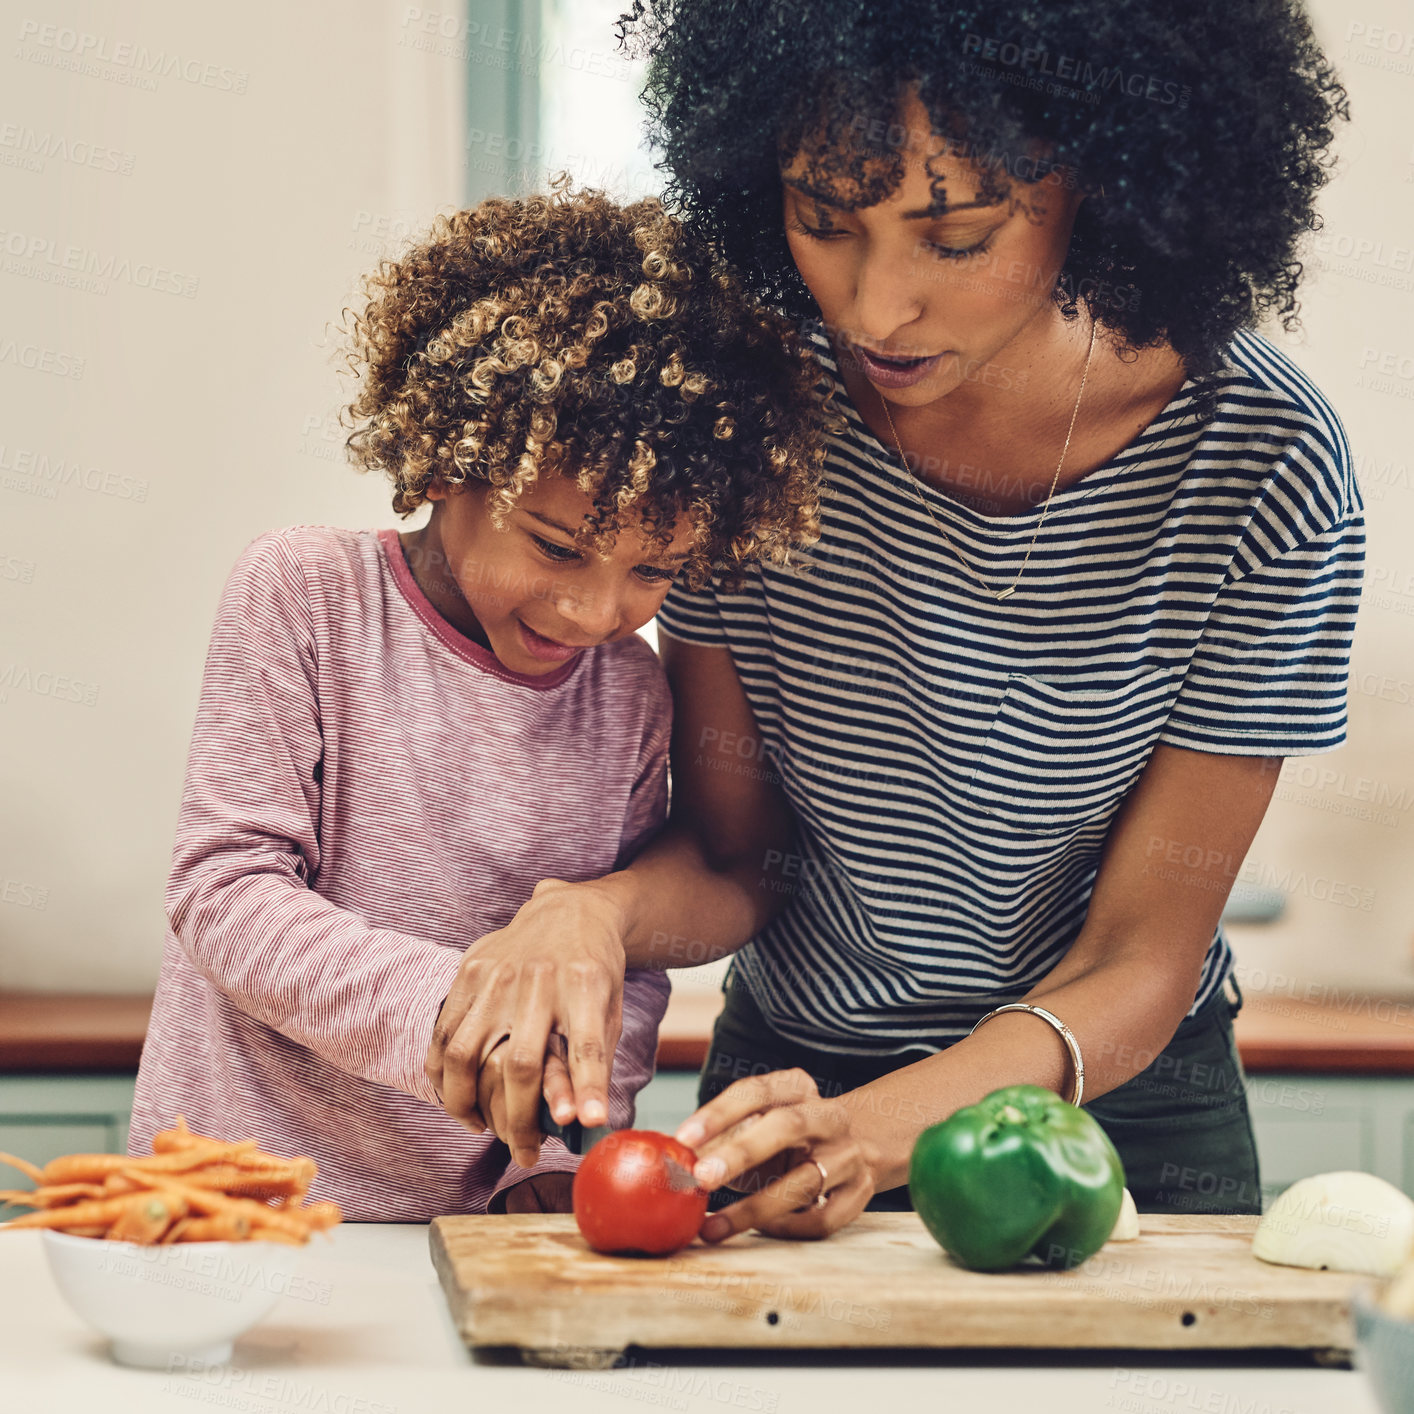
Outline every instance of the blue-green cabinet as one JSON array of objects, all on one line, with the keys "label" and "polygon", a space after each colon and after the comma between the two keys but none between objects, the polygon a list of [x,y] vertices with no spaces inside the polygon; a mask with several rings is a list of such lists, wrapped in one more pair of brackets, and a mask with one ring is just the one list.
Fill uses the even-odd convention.
[{"label": "blue-green cabinet", "polygon": [[[129,1075],[0,1075],[0,1150],[40,1165],[57,1156],[79,1152],[124,1152],[136,1077]],[[10,1169],[0,1169],[0,1187],[27,1189],[33,1185],[22,1175]],[[18,1209],[2,1206],[0,1217],[17,1216]]]},{"label": "blue-green cabinet", "polygon": [[[1377,1077],[1263,1073],[1249,1076],[1249,1099],[1267,1201],[1301,1176],[1340,1169],[1360,1169],[1382,1176],[1414,1197],[1414,1077]],[[0,1075],[0,1149],[39,1164],[59,1155],[76,1152],[124,1152],[135,1081],[133,1075]],[[639,1095],[635,1123],[639,1127],[671,1132],[696,1106],[696,1072],[661,1071]],[[0,1187],[29,1187],[21,1174],[0,1173]]]}]

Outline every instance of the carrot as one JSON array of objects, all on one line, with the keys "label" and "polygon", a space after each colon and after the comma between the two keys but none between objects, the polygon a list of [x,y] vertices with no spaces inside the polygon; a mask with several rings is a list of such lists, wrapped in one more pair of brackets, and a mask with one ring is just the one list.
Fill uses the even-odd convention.
[{"label": "carrot", "polygon": [[277,1206],[283,1206],[283,1200],[291,1196],[294,1190],[288,1181],[277,1182],[230,1180],[212,1179],[201,1173],[183,1179],[194,1186],[225,1193],[229,1196],[247,1198],[262,1202],[279,1200]]},{"label": "carrot", "polygon": [[289,1185],[288,1177],[275,1170],[261,1170],[242,1168],[218,1161],[193,1168],[176,1175],[167,1175],[184,1183],[203,1187],[224,1189],[229,1185],[237,1183],[272,1186],[282,1190]]},{"label": "carrot", "polygon": [[151,1155],[81,1154],[62,1156],[41,1167],[6,1154],[0,1158],[39,1184],[34,1190],[0,1190],[0,1201],[9,1200],[32,1211],[0,1226],[59,1230],[118,1241],[167,1245],[181,1242],[259,1240],[304,1245],[314,1231],[326,1231],[342,1221],[342,1211],[332,1202],[306,1203],[308,1192],[318,1174],[318,1164],[308,1156],[285,1158],[262,1151],[255,1139],[228,1142],[192,1132],[181,1114],[172,1127],[155,1135]]},{"label": "carrot", "polygon": [[0,1164],[14,1168],[25,1174],[38,1184],[44,1182],[43,1170],[28,1161],[6,1153],[0,1152]]},{"label": "carrot", "polygon": [[119,1167],[132,1161],[126,1156],[113,1154],[100,1155],[84,1154],[66,1156],[50,1161],[41,1174],[41,1182],[48,1184],[63,1184],[75,1182],[101,1182]]},{"label": "carrot", "polygon": [[253,1232],[257,1227],[268,1236],[271,1231],[281,1233],[301,1244],[307,1242],[311,1231],[309,1225],[292,1212],[271,1208],[266,1205],[248,1200],[236,1199],[232,1202],[244,1205],[238,1211],[250,1220]]},{"label": "carrot", "polygon": [[166,1154],[127,1159],[128,1165],[143,1171],[166,1173],[183,1173],[217,1161],[234,1162],[248,1156],[260,1154],[256,1140],[246,1140],[232,1143],[203,1139],[181,1150]]},{"label": "carrot", "polygon": [[184,1116],[178,1115],[176,1124],[173,1128],[157,1132],[153,1137],[152,1146],[154,1154],[172,1152],[196,1147],[225,1143],[215,1137],[193,1133],[187,1126]]},{"label": "carrot", "polygon": [[[248,1212],[254,1226],[258,1225],[267,1234],[272,1231],[283,1233],[302,1243],[308,1240],[311,1230],[310,1225],[299,1216],[300,1210],[278,1210],[253,1202]],[[250,1200],[233,1200],[241,1202]]]},{"label": "carrot", "polygon": [[176,1118],[173,1128],[155,1133],[152,1142],[152,1148],[154,1153],[187,1147],[195,1139],[189,1128],[184,1114],[178,1114]]},{"label": "carrot", "polygon": [[[161,1131],[154,1135],[152,1145],[154,1154],[164,1154],[225,1143],[208,1136],[193,1134],[186,1126],[184,1116],[178,1116],[178,1125],[172,1129]],[[301,1158],[289,1160],[265,1153],[258,1148],[255,1140],[240,1142],[240,1147],[244,1152],[231,1156],[231,1162],[243,1167],[247,1166],[260,1169],[285,1167],[292,1164],[301,1166],[314,1164],[313,1159]]]},{"label": "carrot", "polygon": [[212,1189],[205,1189],[163,1177],[153,1177],[152,1187],[185,1198],[193,1211],[210,1217],[243,1214],[254,1224],[276,1228],[304,1241],[311,1230],[292,1211],[275,1209],[253,1200],[231,1197]]},{"label": "carrot", "polygon": [[107,1232],[108,1240],[132,1242],[143,1245],[150,1245],[158,1241],[172,1223],[186,1215],[187,1205],[183,1200],[150,1194],[144,1200],[129,1207]]},{"label": "carrot", "polygon": [[302,1200],[307,1193],[318,1173],[317,1163],[310,1157],[301,1157],[292,1161],[295,1167],[298,1198]]},{"label": "carrot", "polygon": [[287,1207],[296,1206],[304,1201],[312,1184],[318,1173],[318,1166],[312,1158],[302,1157],[292,1161],[295,1167],[295,1184],[291,1192],[286,1197],[281,1206]]},{"label": "carrot", "polygon": [[[150,1187],[149,1178],[145,1176],[146,1171],[132,1168],[133,1160],[124,1156],[113,1156],[122,1160],[121,1164],[108,1173],[103,1181],[102,1191],[110,1196],[140,1191]],[[201,1168],[190,1170],[179,1170],[178,1175],[185,1181],[194,1173],[204,1172]]]},{"label": "carrot", "polygon": [[336,1203],[328,1201],[311,1204],[297,1211],[311,1229],[318,1231],[326,1231],[342,1222],[343,1218],[341,1210]]},{"label": "carrot", "polygon": [[176,1221],[159,1240],[159,1245],[169,1245],[182,1240],[183,1233],[189,1228],[193,1221],[198,1221],[191,1218],[184,1218]]},{"label": "carrot", "polygon": [[109,1196],[104,1187],[96,1184],[72,1184],[43,1187],[28,1191],[10,1190],[0,1190],[0,1199],[32,1208],[50,1208],[82,1198],[94,1198]]},{"label": "carrot", "polygon": [[205,1216],[214,1216],[231,1211],[233,1205],[248,1200],[234,1199],[216,1189],[208,1189],[163,1175],[142,1175],[132,1170],[122,1170],[124,1176],[142,1182],[150,1189],[156,1189],[185,1199],[193,1212]]},{"label": "carrot", "polygon": [[247,1216],[238,1213],[215,1217],[188,1219],[184,1221],[181,1242],[224,1241],[241,1241],[252,1237],[252,1224]]},{"label": "carrot", "polygon": [[226,1144],[210,1141],[171,1153],[146,1157],[111,1154],[70,1155],[53,1160],[42,1170],[42,1181],[49,1184],[76,1182],[102,1182],[109,1174],[129,1168],[156,1173],[179,1173],[198,1167],[217,1158],[227,1159],[256,1150],[256,1141],[250,1140],[235,1144]]},{"label": "carrot", "polygon": [[145,1201],[149,1194],[132,1194],[114,1198],[85,1201],[50,1209],[37,1210],[0,1225],[0,1231],[14,1229],[47,1228],[63,1229],[78,1226],[83,1227],[101,1225],[106,1229],[120,1219],[128,1209]]},{"label": "carrot", "polygon": [[305,1157],[288,1159],[268,1154],[258,1149],[252,1153],[242,1154],[232,1160],[237,1166],[256,1169],[278,1168],[294,1172],[303,1172],[306,1167],[313,1166],[317,1169],[312,1159]]},{"label": "carrot", "polygon": [[283,1197],[302,1188],[306,1190],[312,1175],[308,1175],[295,1164],[280,1161],[265,1167],[220,1163],[212,1163],[182,1174],[182,1181],[197,1186],[222,1189],[237,1195],[266,1198]]},{"label": "carrot", "polygon": [[[178,1116],[178,1124],[170,1129],[157,1132],[152,1139],[153,1154],[161,1154],[195,1148],[205,1145],[219,1145],[234,1141],[224,1141],[211,1136],[196,1134],[187,1127],[184,1116]],[[285,1162],[276,1156],[265,1154],[257,1149],[255,1140],[238,1141],[242,1146],[255,1150],[255,1160],[263,1162]]]},{"label": "carrot", "polygon": [[43,1194],[46,1207],[53,1206],[84,1198],[96,1198],[107,1196],[103,1187],[96,1184],[77,1183],[66,1185],[53,1185],[36,1191],[37,1195]]}]

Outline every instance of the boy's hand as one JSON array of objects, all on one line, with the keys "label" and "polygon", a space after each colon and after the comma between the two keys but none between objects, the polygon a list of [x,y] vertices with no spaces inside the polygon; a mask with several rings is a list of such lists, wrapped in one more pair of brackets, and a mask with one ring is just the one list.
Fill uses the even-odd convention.
[{"label": "boy's hand", "polygon": [[[488,1122],[489,1129],[511,1148],[513,1162],[524,1168],[532,1168],[539,1158],[539,1148],[542,1138],[538,1125],[538,1104],[528,1132],[514,1132],[508,1115],[505,1090],[505,1058],[508,1048],[504,1042],[492,1049],[478,1075],[478,1109]],[[543,1093],[552,1115],[573,1114],[573,1093],[568,1070],[561,1050],[562,1038],[552,1036],[552,1043],[544,1057]]]},{"label": "boy's hand", "polygon": [[504,1190],[505,1213],[572,1213],[572,1188],[574,1177],[572,1173],[552,1172],[532,1176]]},{"label": "boy's hand", "polygon": [[[425,1070],[447,1113],[479,1134],[488,1122],[479,1102],[480,1073],[492,1051],[505,1041],[502,1082],[508,1143],[523,1153],[538,1145],[537,1113],[542,1092],[561,1125],[577,1117],[587,1128],[608,1122],[608,1079],[621,1028],[624,972],[623,923],[604,892],[591,885],[544,879],[506,927],[485,935],[468,949],[434,1027]],[[552,1031],[565,1037],[568,1074],[547,1088],[545,1056]]]}]

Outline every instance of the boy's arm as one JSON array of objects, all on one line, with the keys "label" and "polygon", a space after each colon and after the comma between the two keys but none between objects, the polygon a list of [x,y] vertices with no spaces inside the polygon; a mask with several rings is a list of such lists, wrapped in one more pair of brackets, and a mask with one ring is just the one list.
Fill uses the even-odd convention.
[{"label": "boy's arm", "polygon": [[462,951],[393,930],[368,927],[357,915],[331,904],[307,887],[321,863],[319,831],[323,742],[320,724],[315,641],[304,574],[286,540],[276,532],[258,538],[242,555],[226,584],[211,641],[188,765],[166,902],[170,923],[192,965],[247,1013],[352,1075],[437,1103],[424,1069],[426,1046],[438,1009],[461,963]]}]

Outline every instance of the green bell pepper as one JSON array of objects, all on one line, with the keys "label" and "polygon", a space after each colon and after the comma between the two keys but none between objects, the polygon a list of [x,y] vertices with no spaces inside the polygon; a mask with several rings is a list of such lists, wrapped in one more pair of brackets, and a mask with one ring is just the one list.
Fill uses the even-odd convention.
[{"label": "green bell pepper", "polygon": [[934,1238],[961,1266],[980,1271],[1000,1271],[1032,1256],[1051,1267],[1072,1268],[1087,1259],[1108,1241],[1120,1211],[1125,1177],[1121,1161],[1104,1130],[1089,1114],[1041,1086],[1017,1085],[997,1090],[919,1134],[911,1154],[908,1186],[914,1207]]}]

